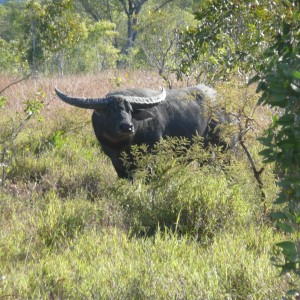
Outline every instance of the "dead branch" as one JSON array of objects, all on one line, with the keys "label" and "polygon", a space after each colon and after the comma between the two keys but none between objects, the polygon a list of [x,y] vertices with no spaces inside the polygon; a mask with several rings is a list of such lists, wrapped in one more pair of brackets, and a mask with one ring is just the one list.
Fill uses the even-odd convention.
[{"label": "dead branch", "polygon": [[27,75],[24,77],[13,82],[8,85],[3,89],[0,91],[0,95],[6,90],[12,86],[28,79],[32,76],[31,75],[30,73],[29,75]]}]

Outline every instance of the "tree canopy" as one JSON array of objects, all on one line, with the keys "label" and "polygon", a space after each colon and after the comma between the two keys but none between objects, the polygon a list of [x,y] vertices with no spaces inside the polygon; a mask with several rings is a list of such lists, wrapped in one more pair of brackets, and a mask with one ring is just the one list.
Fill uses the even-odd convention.
[{"label": "tree canopy", "polygon": [[257,70],[260,64],[259,59],[270,45],[274,35],[278,31],[282,19],[289,14],[289,6],[287,1],[279,0],[269,1],[249,0],[245,1],[227,0],[186,1],[180,0],[85,0],[65,0],[61,1],[49,0],[11,0],[0,6],[0,39],[2,47],[0,53],[1,71],[18,72],[30,68],[32,72],[51,74],[99,72],[105,69],[120,67],[155,69],[168,83],[172,72],[179,78],[192,78],[197,81],[224,80],[234,74],[247,78]]}]

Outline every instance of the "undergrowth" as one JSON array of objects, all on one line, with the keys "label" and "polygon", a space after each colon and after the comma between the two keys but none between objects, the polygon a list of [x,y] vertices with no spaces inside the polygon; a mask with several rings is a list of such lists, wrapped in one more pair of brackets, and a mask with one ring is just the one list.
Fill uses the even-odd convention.
[{"label": "undergrowth", "polygon": [[[1,220],[0,237],[0,298],[17,299],[281,299],[287,287],[287,277],[278,278],[276,268],[270,263],[270,258],[275,252],[273,245],[281,239],[268,214],[273,210],[272,201],[277,193],[276,176],[271,166],[265,169],[263,175],[264,187],[267,197],[263,204],[257,183],[241,148],[222,153],[218,148],[202,149],[200,139],[195,139],[194,144],[187,148],[187,141],[180,139],[167,140],[160,143],[152,154],[147,154],[144,146],[134,149],[138,169],[132,181],[118,179],[110,161],[100,150],[90,124],[90,113],[77,109],[64,109],[56,102],[45,106],[37,117],[31,119],[10,147],[12,158],[6,169],[6,181],[1,183],[0,216]],[[0,141],[7,139],[12,117],[16,113],[8,103],[0,111]],[[255,162],[260,164],[258,153],[262,148],[251,135],[248,144]],[[47,99],[52,98],[52,94],[47,94]],[[17,113],[22,116],[22,110]]]}]

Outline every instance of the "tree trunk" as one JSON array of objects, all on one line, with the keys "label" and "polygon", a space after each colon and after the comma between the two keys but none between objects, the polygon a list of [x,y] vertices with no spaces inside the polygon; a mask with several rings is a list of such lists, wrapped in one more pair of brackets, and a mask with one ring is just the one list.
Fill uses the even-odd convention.
[{"label": "tree trunk", "polygon": [[[123,5],[124,11],[127,17],[127,37],[126,42],[122,49],[121,50],[121,54],[125,55],[126,57],[129,53],[131,47],[132,48],[137,37],[138,33],[137,27],[138,23],[138,16],[144,3],[145,3],[149,0],[119,0]],[[126,66],[126,61],[122,59],[118,61],[118,67],[122,67]]]}]

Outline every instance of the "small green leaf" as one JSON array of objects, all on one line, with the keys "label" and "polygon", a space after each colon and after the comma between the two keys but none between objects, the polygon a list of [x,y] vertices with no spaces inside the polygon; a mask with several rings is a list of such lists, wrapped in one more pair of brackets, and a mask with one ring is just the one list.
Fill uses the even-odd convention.
[{"label": "small green leaf", "polygon": [[269,82],[268,85],[269,91],[275,94],[275,93],[282,94],[284,90],[284,87],[282,82]]},{"label": "small green leaf", "polygon": [[298,261],[298,254],[296,245],[293,242],[289,241],[285,241],[278,243],[275,245],[282,249],[282,251],[283,255],[287,258],[290,263],[293,263]]},{"label": "small green leaf", "polygon": [[278,123],[281,125],[292,124],[294,123],[294,117],[295,119],[294,115],[288,114],[286,114],[284,115],[278,119]]},{"label": "small green leaf", "polygon": [[294,149],[294,144],[284,141],[285,142],[278,143],[277,145],[282,149],[285,151],[287,151],[293,149]]},{"label": "small green leaf", "polygon": [[282,219],[286,220],[287,218],[286,214],[281,212],[276,212],[274,213],[273,214],[272,212],[271,217],[276,220]]},{"label": "small green leaf", "polygon": [[271,145],[273,139],[273,135],[271,134],[267,134],[269,135],[263,137],[259,137],[256,139],[260,142],[261,142],[262,145],[269,146]]},{"label": "small green leaf", "polygon": [[277,93],[273,95],[270,95],[269,102],[269,104],[276,106],[283,107],[285,107],[288,102],[288,99],[286,94],[279,94]]},{"label": "small green leaf", "polygon": [[248,82],[248,85],[250,85],[256,82],[260,79],[260,76],[259,75],[255,75],[255,76],[251,78]]},{"label": "small green leaf", "polygon": [[287,233],[294,233],[295,231],[295,229],[291,226],[285,223],[279,222],[277,223],[277,227],[278,227],[282,230]]},{"label": "small green leaf", "polygon": [[259,152],[259,155],[267,157],[273,155],[271,154],[275,154],[274,153],[273,149],[267,148],[269,149],[265,149]]},{"label": "small green leaf", "polygon": [[281,273],[280,274],[281,276],[291,271],[292,269],[293,271],[296,270],[296,263],[294,262],[289,262],[279,267],[283,268],[282,269]]},{"label": "small green leaf", "polygon": [[292,76],[297,79],[300,79],[300,72],[296,70],[293,70],[291,73]]},{"label": "small green leaf", "polygon": [[284,193],[280,193],[279,197],[274,201],[274,204],[282,204],[288,202],[288,200]]},{"label": "small green leaf", "polygon": [[258,93],[263,90],[264,92],[266,90],[266,86],[265,82],[260,81],[257,87],[256,92],[257,93]]},{"label": "small green leaf", "polygon": [[288,290],[287,293],[287,295],[291,296],[295,296],[299,291],[300,290]]},{"label": "small green leaf", "polygon": [[4,107],[6,103],[7,99],[5,96],[1,95],[0,96],[0,109]]}]

